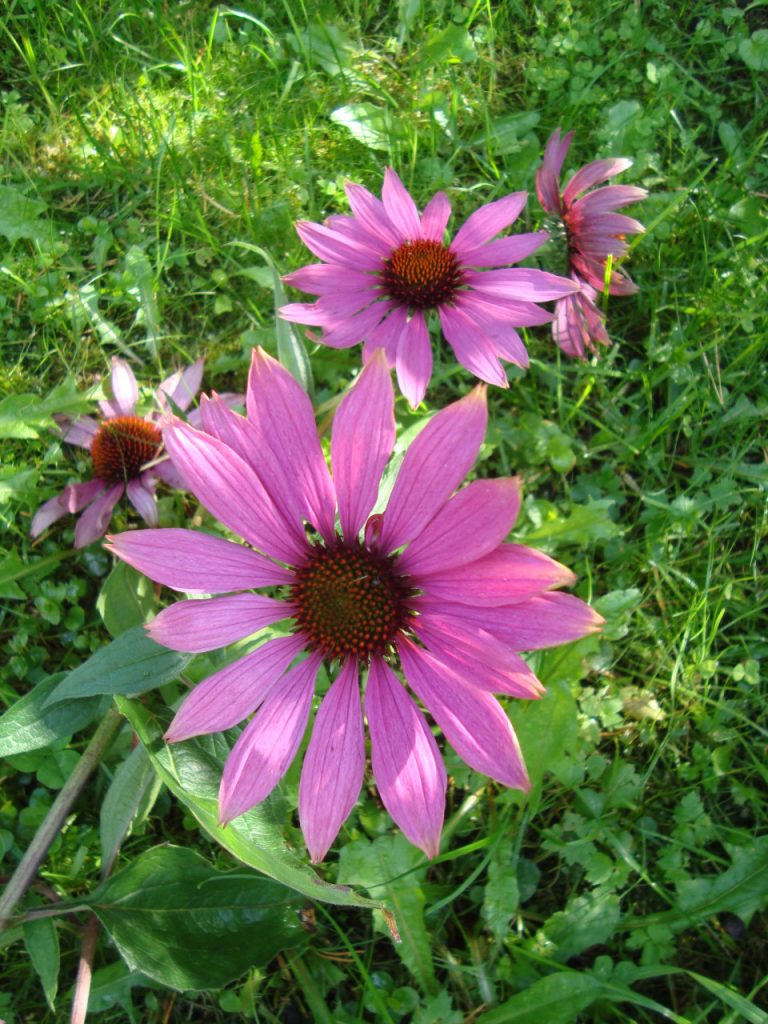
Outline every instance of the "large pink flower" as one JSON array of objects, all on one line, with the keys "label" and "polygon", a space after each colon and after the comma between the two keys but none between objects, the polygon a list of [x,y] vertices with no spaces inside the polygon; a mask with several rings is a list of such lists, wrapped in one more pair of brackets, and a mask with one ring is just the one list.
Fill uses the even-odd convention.
[{"label": "large pink flower", "polygon": [[[519,479],[478,480],[460,488],[478,453],[488,421],[484,386],[435,415],[407,450],[383,513],[374,513],[381,478],[395,442],[393,386],[383,353],[375,353],[336,412],[331,444],[331,477],[318,439],[311,403],[296,381],[273,359],[257,350],[249,375],[246,420],[217,400],[202,400],[203,433],[177,421],[164,430],[166,446],[201,503],[247,545],[184,529],[139,530],[108,537],[110,550],[157,582],[185,592],[226,595],[181,601],[163,610],[146,628],[155,640],[171,649],[200,652],[222,647],[286,618],[292,620],[290,635],[275,637],[194,687],[177,712],[166,735],[169,742],[230,728],[256,711],[226,761],[220,791],[220,818],[225,823],[266,798],[294,758],[308,724],[317,672],[324,661],[336,677],[318,710],[298,789],[300,821],[313,861],[322,859],[359,795],[366,761],[359,679],[367,675],[365,698],[373,771],[383,803],[409,839],[432,857],[438,852],[447,777],[432,731],[396,672],[398,668],[460,756],[472,767],[509,786],[527,789],[528,780],[515,735],[495,692],[522,698],[538,697],[542,686],[517,652],[563,643],[599,629],[602,619],[580,599],[550,589],[574,582],[571,572],[542,553],[505,540],[521,504]],[[268,596],[251,591],[271,587]]]},{"label": "large pink flower", "polygon": [[470,216],[448,245],[443,238],[452,207],[444,193],[437,192],[421,214],[395,171],[386,169],[381,201],[358,184],[347,184],[346,190],[353,216],[331,216],[324,225],[300,221],[296,228],[305,245],[324,262],[305,266],[284,279],[294,287],[319,296],[315,303],[296,303],[281,307],[282,318],[323,328],[322,343],[342,349],[363,341],[365,362],[377,347],[383,347],[390,366],[395,366],[401,390],[414,408],[422,400],[433,369],[426,314],[437,310],[444,335],[460,363],[482,381],[506,387],[508,382],[500,358],[527,368],[529,355],[515,327],[549,323],[553,316],[535,303],[561,298],[577,289],[571,281],[539,270],[505,267],[529,256],[549,238],[547,232],[527,233],[491,240],[514,222],[526,204],[526,192],[513,193],[482,207]]},{"label": "large pink flower", "polygon": [[[648,191],[634,186],[606,186],[583,195],[585,191],[613,177],[632,165],[632,160],[620,158],[593,161],[576,172],[560,193],[560,173],[573,136],[573,131],[561,137],[557,128],[548,141],[543,162],[536,174],[536,187],[540,203],[547,212],[561,221],[566,235],[571,278],[579,290],[558,300],[552,329],[554,340],[569,355],[584,358],[587,350],[595,351],[595,343],[610,344],[603,317],[596,304],[597,294],[606,288],[606,268],[608,260],[620,260],[628,251],[626,236],[644,232],[644,226],[633,218],[614,212],[622,207],[645,199]],[[622,270],[612,266],[606,289],[610,295],[628,295],[637,291],[636,286]]]},{"label": "large pink flower", "polygon": [[203,369],[203,359],[168,377],[155,392],[160,408],[143,418],[135,415],[139,396],[136,379],[130,366],[122,359],[113,356],[110,381],[112,398],[99,401],[102,419],[85,416],[73,421],[67,417],[59,417],[58,421],[63,441],[87,449],[91,454],[93,477],[88,481],[67,485],[62,492],[42,505],[33,517],[30,533],[34,537],[68,513],[82,512],[75,530],[75,548],[86,546],[104,535],[116,505],[123,493],[149,526],[157,526],[158,519],[155,489],[158,478],[175,487],[185,486],[178,473],[168,458],[157,461],[162,453],[162,437],[158,422],[163,410],[186,410],[200,387]]}]

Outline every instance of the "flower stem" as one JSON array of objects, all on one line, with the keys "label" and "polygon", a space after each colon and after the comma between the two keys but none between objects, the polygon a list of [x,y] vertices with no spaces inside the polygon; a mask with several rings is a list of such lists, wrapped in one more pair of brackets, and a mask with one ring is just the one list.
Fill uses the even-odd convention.
[{"label": "flower stem", "polygon": [[72,807],[88,779],[103,757],[122,723],[122,716],[113,706],[98,727],[76,766],[59,793],[12,876],[0,900],[0,931],[4,928],[8,919],[32,882],[52,843],[58,834]]}]

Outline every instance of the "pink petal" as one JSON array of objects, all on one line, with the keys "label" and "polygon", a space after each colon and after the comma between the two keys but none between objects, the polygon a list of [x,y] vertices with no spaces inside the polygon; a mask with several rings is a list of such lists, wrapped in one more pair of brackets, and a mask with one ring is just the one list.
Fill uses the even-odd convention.
[{"label": "pink petal", "polygon": [[152,466],[150,472],[156,477],[172,488],[183,490],[187,489],[186,483],[181,473],[170,458],[166,458]]},{"label": "pink petal", "polygon": [[253,594],[236,594],[228,597],[180,601],[164,609],[146,627],[148,634],[158,643],[173,650],[196,653],[214,650],[253,635],[266,627],[291,615],[291,606],[284,601]]},{"label": "pink petal", "polygon": [[607,213],[624,206],[644,200],[648,195],[647,190],[633,186],[607,186],[589,193],[578,200],[573,205],[571,215],[581,218],[585,218]]},{"label": "pink petal", "polygon": [[303,637],[298,635],[273,639],[198,684],[186,698],[177,712],[165,736],[167,742],[177,742],[196,736],[229,729],[252,713],[263,701],[282,677],[287,667],[305,646]]},{"label": "pink petal", "polygon": [[383,351],[379,349],[364,368],[354,386],[341,402],[334,418],[331,447],[332,471],[338,498],[339,516],[344,537],[348,542],[356,537],[377,499],[380,480],[394,445],[395,436],[394,397],[390,374]]},{"label": "pink petal", "polygon": [[371,271],[380,270],[382,254],[359,242],[348,238],[338,232],[320,225],[309,222],[296,222],[296,229],[303,242],[315,256],[329,263],[348,267],[356,271],[366,270]]},{"label": "pink petal", "polygon": [[317,432],[312,404],[296,379],[278,362],[258,347],[253,350],[246,397],[248,420],[254,429],[259,477],[289,523],[305,517],[330,543],[334,536],[336,497]]},{"label": "pink petal", "polygon": [[494,295],[519,301],[541,302],[560,298],[577,290],[573,281],[567,278],[534,269],[522,268],[507,268],[480,272],[472,271],[465,273],[467,284],[481,292],[490,296]]},{"label": "pink petal", "polygon": [[451,214],[451,206],[447,196],[443,192],[439,192],[434,195],[425,208],[421,217],[420,232],[421,238],[442,242],[447,224]]},{"label": "pink petal", "polygon": [[538,699],[545,689],[523,658],[509,649],[483,630],[463,630],[455,621],[435,615],[430,617],[420,616],[414,622],[414,631],[436,660],[447,666],[465,685],[524,699]]},{"label": "pink petal", "polygon": [[79,446],[89,451],[93,440],[99,429],[99,423],[91,417],[83,416],[73,422],[68,417],[60,416],[54,417],[62,432],[62,440],[67,443]]},{"label": "pink petal", "polygon": [[489,331],[510,326],[536,326],[550,322],[554,318],[550,312],[531,302],[517,302],[507,298],[481,294],[476,291],[466,291],[458,294],[455,301],[456,306]]},{"label": "pink petal", "polygon": [[524,233],[497,239],[474,249],[465,251],[462,258],[462,265],[466,267],[489,268],[520,262],[549,240],[549,234],[546,230],[533,233]]},{"label": "pink petal", "polygon": [[631,160],[623,158],[613,158],[594,161],[584,166],[571,177],[563,192],[563,201],[566,207],[570,206],[577,195],[589,188],[628,169],[632,164]]},{"label": "pink petal", "polygon": [[463,480],[477,457],[485,432],[487,421],[486,393],[484,387],[478,386],[464,398],[448,406],[434,416],[409,447],[404,457],[384,515],[380,541],[381,549],[389,552],[415,539]]},{"label": "pink petal", "polygon": [[256,474],[232,449],[215,438],[175,420],[164,431],[164,441],[169,454],[179,468],[191,491],[214,516],[227,527],[267,554],[290,563],[302,562],[309,547],[298,540],[295,528],[289,527]]},{"label": "pink petal", "polygon": [[519,603],[550,589],[575,584],[576,578],[569,569],[537,550],[519,544],[502,544],[495,550],[476,560],[450,569],[438,568],[432,571],[420,570],[419,575],[420,586],[431,597],[477,606],[491,606]]},{"label": "pink petal", "polygon": [[109,524],[114,508],[124,491],[124,483],[117,483],[96,497],[80,516],[75,529],[75,548],[85,547],[104,535]]},{"label": "pink petal", "polygon": [[225,763],[219,796],[219,811],[221,824],[226,824],[266,798],[284,774],[297,752],[306,728],[311,708],[315,679],[323,658],[318,654],[313,654],[287,672],[279,685],[272,688],[258,712],[242,733]]},{"label": "pink petal", "polygon": [[144,482],[145,473],[141,477],[129,480],[126,486],[127,498],[149,527],[156,527],[159,522],[157,504],[153,488]]},{"label": "pink petal", "polygon": [[390,301],[382,299],[373,303],[369,308],[346,320],[342,319],[331,326],[327,326],[321,340],[323,344],[335,348],[348,348],[364,340],[368,334],[372,330],[382,321],[394,304]]},{"label": "pink petal", "polygon": [[384,806],[409,840],[431,858],[438,855],[444,814],[447,779],[442,759],[435,741],[423,717],[405,691],[403,686],[383,659],[373,658],[370,665],[365,700],[365,707],[371,741],[371,762],[376,784]]},{"label": "pink petal", "polygon": [[138,389],[136,379],[131,368],[128,363],[113,355],[110,382],[112,397],[112,404],[118,411],[118,415],[127,416],[133,415],[138,401]]},{"label": "pink petal", "polygon": [[378,348],[383,348],[389,367],[394,366],[401,338],[407,333],[408,325],[408,310],[404,307],[395,307],[387,317],[369,331],[363,349],[363,361],[367,363]]},{"label": "pink petal", "polygon": [[521,496],[521,482],[519,478],[499,478],[473,481],[450,498],[425,528],[398,559],[398,568],[411,575],[447,570],[475,561],[498,547],[512,528],[519,512]]},{"label": "pink petal", "polygon": [[29,534],[34,538],[38,536],[51,525],[68,513],[76,513],[93,501],[107,486],[104,481],[97,479],[89,481],[68,485],[57,495],[46,502],[37,510],[32,520]]},{"label": "pink petal", "polygon": [[548,140],[542,164],[536,173],[536,184],[537,194],[542,207],[548,212],[555,215],[560,214],[563,209],[559,193],[559,179],[562,166],[573,136],[573,132],[569,132],[561,140],[559,127],[552,134]]},{"label": "pink petal", "polygon": [[566,593],[554,592],[534,597],[527,601],[512,605],[476,607],[463,604],[450,604],[444,601],[423,597],[419,599],[441,614],[448,615],[486,630],[499,639],[510,644],[513,650],[534,650],[566,643],[601,630],[604,620],[595,610],[577,597]]},{"label": "pink petal", "polygon": [[527,192],[516,192],[482,206],[470,216],[457,233],[450,247],[463,264],[466,254],[470,253],[486,243],[497,234],[511,225],[524,208],[527,198]]},{"label": "pink petal", "polygon": [[202,381],[204,362],[202,357],[189,366],[172,374],[161,383],[158,390],[158,397],[165,394],[179,410],[185,411],[190,405],[200,388]]},{"label": "pink petal", "polygon": [[401,640],[398,644],[402,665],[409,685],[427,707],[449,743],[470,767],[506,785],[528,791],[530,785],[518,742],[509,720],[500,704],[491,694],[468,687],[454,674],[428,653],[406,640]]},{"label": "pink petal", "polygon": [[348,659],[343,665],[340,674],[324,698],[316,715],[311,738],[304,757],[299,789],[299,815],[302,831],[313,863],[321,862],[357,800],[362,785],[365,767],[365,743],[358,677],[358,667],[355,659]]},{"label": "pink petal", "polygon": [[411,408],[416,409],[423,399],[432,373],[432,352],[430,340],[423,314],[417,310],[405,328],[398,343],[396,358],[396,370],[398,382],[401,391],[408,400]]},{"label": "pink petal", "polygon": [[345,191],[356,219],[371,233],[378,236],[393,250],[399,246],[402,240],[390,221],[382,202],[361,185],[348,182],[345,186]]},{"label": "pink petal", "polygon": [[310,264],[295,271],[283,277],[283,282],[297,289],[321,296],[350,288],[356,291],[361,291],[375,282],[376,278],[369,273],[365,273],[353,270],[347,267],[339,267],[332,264]]},{"label": "pink petal", "polygon": [[[493,335],[486,334],[462,308],[443,305],[439,309],[441,325],[446,339],[453,349],[459,363],[484,382],[507,388],[508,384],[506,374],[498,359],[496,352],[497,343]],[[494,325],[494,332],[501,332],[500,326],[497,321]]]},{"label": "pink petal", "polygon": [[188,593],[222,593],[265,586],[284,586],[293,583],[293,574],[246,547],[205,533],[183,529],[170,528],[164,529],[129,531],[108,536],[106,548],[155,582]]},{"label": "pink petal", "polygon": [[392,168],[386,168],[382,193],[383,204],[390,221],[400,236],[400,242],[418,239],[420,235],[420,220],[417,207],[398,175]]}]

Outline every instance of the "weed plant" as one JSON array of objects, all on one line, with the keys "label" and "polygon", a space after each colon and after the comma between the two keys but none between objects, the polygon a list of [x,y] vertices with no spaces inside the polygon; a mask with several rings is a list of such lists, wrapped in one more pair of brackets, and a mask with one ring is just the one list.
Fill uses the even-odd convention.
[{"label": "weed plant", "polygon": [[[524,187],[529,231],[540,225],[532,185],[546,139],[556,126],[576,131],[568,167],[599,156],[631,156],[635,166],[623,179],[650,189],[630,267],[640,294],[611,301],[607,311],[612,347],[586,363],[562,358],[545,329],[530,333],[531,369],[489,395],[492,429],[482,453],[484,475],[520,473],[527,495],[516,538],[551,553],[578,573],[578,592],[608,619],[604,634],[536,656],[531,663],[549,690],[541,702],[509,705],[535,785],[528,799],[477,776],[446,750],[450,784],[444,853],[429,863],[396,832],[373,791],[365,791],[320,872],[328,881],[349,884],[395,907],[403,942],[394,946],[379,912],[302,902],[301,926],[276,959],[241,970],[228,985],[162,983],[102,937],[96,955],[88,1018],[103,1021],[410,1022],[414,1024],[768,1021],[765,913],[768,898],[765,538],[766,526],[766,111],[768,19],[764,5],[674,0],[448,4],[440,0],[404,0],[385,7],[335,0],[316,4],[252,1],[231,7],[197,3],[9,0],[0,28],[0,237],[0,427],[2,431],[0,589],[0,700],[7,709],[53,673],[67,673],[104,645],[111,611],[96,599],[113,565],[99,545],[74,553],[71,518],[32,543],[28,525],[37,505],[88,470],[50,431],[53,412],[75,412],[114,354],[131,359],[147,381],[204,355],[206,389],[242,390],[250,350],[257,343],[276,354],[274,265],[283,273],[309,261],[292,224],[347,211],[343,182],[358,181],[378,194],[384,166],[395,166],[421,208],[438,188],[450,193],[456,225],[479,204]],[[5,932],[0,1015],[9,1024],[61,1021],[68,1012],[86,914],[31,920],[32,909],[81,898],[98,886],[104,855],[98,808],[130,752],[132,735],[124,728],[66,822],[22,907],[29,919]],[[0,872],[9,877],[93,732],[89,727],[1,761]],[[222,871],[238,867],[168,789],[146,774],[115,872],[163,843],[195,852]],[[310,344],[315,405],[322,408],[353,378],[359,359]],[[295,816],[298,776],[295,765],[267,807],[285,837],[302,850]],[[445,350],[426,397],[433,409],[466,393],[469,381]],[[163,722],[182,685],[172,682],[143,698],[145,712]],[[162,521],[201,512],[189,495],[162,498]],[[155,598],[133,578],[130,592],[141,616]],[[400,429],[420,420],[398,399]],[[211,670],[197,659],[192,679]],[[126,510],[118,527],[138,525]]]}]

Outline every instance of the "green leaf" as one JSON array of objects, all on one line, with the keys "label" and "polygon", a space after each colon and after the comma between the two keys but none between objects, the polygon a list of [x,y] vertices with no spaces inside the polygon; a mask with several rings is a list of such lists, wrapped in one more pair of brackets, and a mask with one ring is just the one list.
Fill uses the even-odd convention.
[{"label": "green leaf", "polygon": [[0,757],[6,757],[46,747],[55,740],[70,736],[105,714],[109,704],[108,697],[95,697],[61,705],[46,706],[49,697],[64,677],[65,673],[58,673],[42,681],[15,703],[0,719]]},{"label": "green leaf", "polygon": [[25,566],[14,549],[8,553],[0,562],[0,597],[5,599],[26,600],[27,596],[14,580],[25,574]]},{"label": "green leaf", "polygon": [[152,766],[145,748],[139,744],[129,755],[116,771],[103,801],[100,816],[100,838],[103,869],[111,865],[123,840],[143,808],[146,815],[162,784]]},{"label": "green leaf", "polygon": [[768,836],[763,836],[744,846],[725,845],[732,858],[731,868],[719,875],[681,881],[678,885],[678,909],[688,918],[690,923],[726,911],[736,915],[748,924],[754,913],[763,909],[768,903]]},{"label": "green leaf", "polygon": [[576,703],[567,684],[560,680],[549,686],[542,698],[536,701],[512,702],[508,709],[521,746],[533,791],[529,797],[532,814],[540,796],[540,785],[545,771],[553,769],[574,745],[577,733],[577,710]]},{"label": "green leaf", "polygon": [[452,63],[469,63],[477,60],[477,51],[472,37],[467,29],[462,25],[450,24],[444,30],[433,32],[428,39],[425,46],[425,55],[431,63],[447,62]]},{"label": "green leaf", "polygon": [[[340,852],[339,880],[366,886],[372,898],[385,899],[394,910],[401,942],[395,945],[395,949],[425,995],[436,995],[439,989],[434,973],[430,937],[424,919],[425,896],[421,887],[426,873],[426,864],[422,853],[411,845],[402,834],[382,836],[372,842],[362,839],[346,844]],[[383,931],[386,923],[378,921],[377,926]]]},{"label": "green leaf", "polygon": [[336,108],[330,115],[332,121],[347,129],[354,138],[371,150],[389,152],[392,144],[403,138],[403,127],[395,112],[388,107],[380,106],[367,102],[361,102]]},{"label": "green leaf", "polygon": [[45,918],[38,920],[25,922],[23,926],[24,942],[32,964],[41,982],[46,1001],[52,1013],[55,1012],[54,1002],[57,994],[60,959],[58,932],[52,919]]},{"label": "green leaf", "polygon": [[279,951],[296,942],[302,933],[297,911],[300,903],[292,892],[268,879],[240,870],[222,872],[215,869],[196,852],[181,847],[156,847],[139,856],[128,867],[111,877],[84,901],[95,911],[117,945],[130,970],[139,970],[171,988],[200,990],[220,987],[253,966],[267,964]]},{"label": "green leaf", "polygon": [[520,900],[517,872],[517,864],[510,860],[508,847],[504,844],[499,857],[499,850],[490,862],[488,869],[488,879],[485,887],[481,914],[485,923],[500,944],[508,932],[511,919],[517,911]]},{"label": "green leaf", "polygon": [[210,836],[242,862],[313,899],[328,903],[385,910],[379,901],[366,899],[348,887],[327,883],[317,875],[285,841],[278,825],[271,816],[268,805],[262,804],[237,818],[224,828],[218,826],[218,792],[226,749],[218,759],[198,741],[188,741],[170,748],[161,741],[157,724],[149,711],[139,702],[117,698],[117,704],[147,749],[154,768],[173,794],[182,802]]},{"label": "green leaf", "polygon": [[146,635],[143,627],[137,626],[128,630],[91,656],[88,660],[68,674],[49,698],[49,703],[54,704],[64,700],[84,698],[97,694],[140,694],[176,679],[192,659],[193,655],[172,651],[157,644]]},{"label": "green leaf", "polygon": [[28,393],[12,395],[0,401],[0,438],[11,438],[22,439],[37,438],[42,430],[53,425],[53,416],[56,412],[76,417],[92,405],[86,396],[77,390],[74,380],[69,378],[55,387],[44,399],[39,395]]},{"label": "green leaf", "polygon": [[41,236],[43,225],[38,219],[47,207],[44,202],[26,195],[17,187],[5,185],[0,185],[0,235],[4,235],[8,241],[13,242],[21,238],[33,239]]},{"label": "green leaf", "polygon": [[593,946],[607,943],[616,931],[620,920],[619,898],[615,893],[597,891],[570,899],[565,909],[557,912],[550,917],[532,940],[535,949],[563,963]]},{"label": "green leaf", "polygon": [[536,981],[532,985],[492,1011],[481,1015],[476,1020],[476,1024],[561,1024],[570,1024],[577,1019],[578,1014],[600,997],[603,987],[600,981],[590,974],[569,971],[546,976]]},{"label": "green leaf", "polygon": [[87,1011],[88,1017],[111,1010],[117,1005],[125,1011],[125,1020],[133,1024],[143,1024],[144,1016],[140,1018],[134,1009],[131,997],[131,990],[135,987],[156,989],[162,987],[156,982],[140,972],[129,970],[121,959],[94,972],[89,994]]},{"label": "green leaf", "polygon": [[160,326],[160,316],[154,292],[154,273],[145,252],[138,245],[132,245],[127,251],[125,257],[125,265],[127,274],[132,278],[135,286],[131,290],[135,292],[141,308],[147,333],[146,344],[153,358],[157,357],[157,344],[161,333]]},{"label": "green leaf", "polygon": [[118,561],[110,573],[100,592],[96,605],[106,628],[112,636],[116,637],[133,627],[142,625],[148,618],[155,606],[153,585],[149,579],[124,562]]},{"label": "green leaf", "polygon": [[621,527],[610,518],[610,510],[616,505],[612,499],[589,500],[588,505],[574,506],[567,517],[560,517],[554,512],[544,518],[537,515],[537,503],[526,509],[530,517],[534,519],[535,527],[524,534],[524,543],[537,547],[545,551],[551,551],[564,544],[586,545],[598,541],[607,541],[621,534]]},{"label": "green leaf", "polygon": [[739,55],[749,68],[755,71],[763,71],[768,70],[768,29],[758,29],[747,39],[742,40],[739,45]]},{"label": "green leaf", "polygon": [[275,328],[278,360],[299,382],[304,390],[311,396],[313,389],[311,365],[302,339],[290,322],[281,318],[278,311],[281,306],[286,304],[287,300],[277,269],[270,261],[273,277],[272,283],[275,309]]}]

